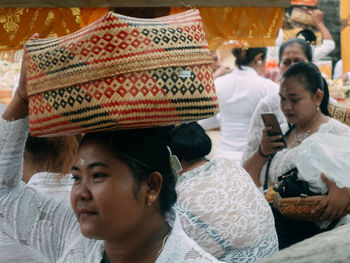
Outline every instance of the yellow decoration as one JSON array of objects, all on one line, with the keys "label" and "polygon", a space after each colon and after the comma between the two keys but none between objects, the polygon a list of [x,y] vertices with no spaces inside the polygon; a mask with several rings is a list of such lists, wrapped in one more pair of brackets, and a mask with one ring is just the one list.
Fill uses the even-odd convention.
[{"label": "yellow decoration", "polygon": [[[284,8],[256,7],[220,7],[216,8],[198,8],[200,12],[205,28],[210,48],[212,50],[217,49],[220,45],[231,40],[237,40],[251,47],[274,46],[278,33],[278,32],[282,25],[284,14]],[[171,8],[171,14],[184,11],[185,8]]]},{"label": "yellow decoration", "polygon": [[341,31],[341,51],[343,63],[343,72],[350,72],[350,48],[349,50],[350,42],[350,0],[341,0],[340,3],[340,15],[341,23],[343,27]]},{"label": "yellow decoration", "polygon": [[66,35],[80,29],[80,8],[0,8],[0,35],[2,36],[0,39],[0,49],[5,50],[21,49],[25,41],[29,39],[34,33],[39,33],[40,37],[44,38],[47,37],[54,37]]}]

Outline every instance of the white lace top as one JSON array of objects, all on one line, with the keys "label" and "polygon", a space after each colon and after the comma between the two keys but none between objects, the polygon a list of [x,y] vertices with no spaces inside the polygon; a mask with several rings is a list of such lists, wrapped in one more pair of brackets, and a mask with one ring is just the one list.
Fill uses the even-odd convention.
[{"label": "white lace top", "polygon": [[242,163],[252,155],[258,148],[261,142],[262,138],[262,131],[264,128],[264,124],[261,117],[261,113],[275,113],[280,125],[287,124],[287,121],[280,107],[280,95],[276,92],[261,99],[256,107],[255,111],[251,120],[247,138],[246,142],[243,149],[242,158]]},{"label": "white lace top", "polygon": [[[47,262],[68,263],[82,262],[87,263],[97,263],[101,262],[104,249],[103,241],[84,238],[80,232],[79,224],[68,202],[51,198],[26,185],[21,181],[24,146],[28,130],[28,119],[8,122],[0,118],[0,231],[13,238],[23,245],[32,247],[40,254],[47,258]],[[174,212],[166,218],[172,230],[156,263],[176,263],[180,262],[189,263],[218,262],[214,257],[207,253],[183,232],[179,219],[175,219]]]},{"label": "white lace top", "polygon": [[[47,194],[60,200],[70,200],[70,192],[73,181],[67,175],[61,178],[60,174],[45,172],[41,172],[33,175],[30,179],[27,185],[38,190],[43,193]],[[34,250],[30,250],[32,248],[21,245],[15,240],[4,235],[0,234],[0,262],[37,263],[41,263],[48,262],[43,257]]]},{"label": "white lace top", "polygon": [[[350,178],[349,174],[350,168],[350,127],[330,117],[327,123],[322,124],[317,132],[308,137],[299,145],[290,149],[284,149],[276,153],[272,160],[269,172],[269,185],[276,183],[278,177],[294,167],[298,168],[298,178],[308,181],[310,185],[310,190],[324,194],[328,191],[320,176],[323,171],[329,179],[335,182],[340,187],[350,187]],[[266,164],[265,164],[260,174],[260,181],[263,184],[265,178]],[[285,131],[289,128],[285,125],[281,127]]]},{"label": "white lace top", "polygon": [[214,159],[209,162],[189,172],[185,173],[180,177],[176,188],[178,195],[178,201],[175,208],[180,216],[184,231],[200,245],[200,246],[219,259],[226,262],[253,262],[258,259],[274,253],[278,250],[278,242],[274,224],[274,219],[270,208],[263,196],[256,187],[250,176],[235,161],[227,159]]}]

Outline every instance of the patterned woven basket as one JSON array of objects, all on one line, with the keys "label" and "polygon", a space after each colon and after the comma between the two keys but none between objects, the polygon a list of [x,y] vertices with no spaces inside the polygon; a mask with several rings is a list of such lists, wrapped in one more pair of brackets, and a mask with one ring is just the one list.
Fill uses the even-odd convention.
[{"label": "patterned woven basket", "polygon": [[153,19],[141,19],[124,16],[110,12],[97,21],[78,31],[65,37],[31,40],[26,43],[28,91],[29,99],[30,131],[33,136],[55,136],[88,132],[109,129],[127,129],[168,125],[210,117],[219,112],[210,65],[212,61],[203,26],[198,10],[191,10],[175,15]]},{"label": "patterned woven basket", "polygon": [[340,107],[329,104],[328,107],[329,112],[332,117],[350,126],[350,109],[348,108]]},{"label": "patterned woven basket", "polygon": [[[281,212],[285,216],[293,219],[300,220],[305,220],[309,221],[318,220],[319,222],[320,214],[314,213],[316,214],[311,214],[311,210],[317,206],[319,202],[321,202],[327,195],[320,195],[304,197],[299,197],[283,198],[276,192],[274,199],[273,206]],[[347,213],[350,213],[350,205],[346,208]]]}]

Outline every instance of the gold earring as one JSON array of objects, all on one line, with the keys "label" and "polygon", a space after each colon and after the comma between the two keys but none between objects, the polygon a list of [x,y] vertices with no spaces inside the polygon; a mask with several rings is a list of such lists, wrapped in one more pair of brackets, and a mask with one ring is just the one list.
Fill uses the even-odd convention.
[{"label": "gold earring", "polygon": [[150,194],[147,194],[147,205],[150,206],[151,206],[152,202],[151,202],[153,198],[154,197]]}]

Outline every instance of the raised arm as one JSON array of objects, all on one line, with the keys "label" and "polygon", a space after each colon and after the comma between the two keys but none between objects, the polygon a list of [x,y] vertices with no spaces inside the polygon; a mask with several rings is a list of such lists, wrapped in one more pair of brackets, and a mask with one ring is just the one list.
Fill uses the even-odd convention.
[{"label": "raised arm", "polygon": [[328,29],[323,22],[323,14],[321,10],[317,9],[315,10],[309,11],[314,21],[316,26],[320,32],[322,36],[322,44],[314,49],[314,53],[313,57],[314,61],[316,61],[323,58],[329,54],[335,47],[335,43],[331,34]]},{"label": "raised arm", "polygon": [[0,227],[0,231],[13,238],[23,245],[36,250],[46,258],[50,262],[56,262],[63,250],[64,244],[69,235],[79,232],[79,228],[69,204],[64,201],[58,201],[52,198],[48,197],[25,185],[21,180],[22,176],[22,171],[24,147],[28,132],[28,104],[25,89],[26,84],[25,69],[25,60],[22,65],[22,72],[19,86],[10,104],[0,120],[0,208],[1,214]]}]

